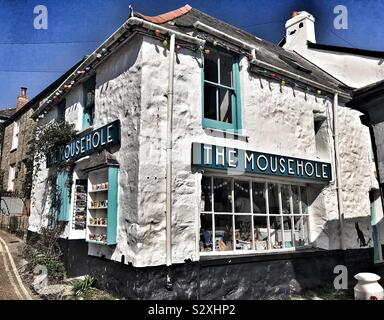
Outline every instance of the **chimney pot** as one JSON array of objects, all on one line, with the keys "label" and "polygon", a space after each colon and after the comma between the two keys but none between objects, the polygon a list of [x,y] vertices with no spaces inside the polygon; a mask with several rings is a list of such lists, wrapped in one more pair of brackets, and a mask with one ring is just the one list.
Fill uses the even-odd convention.
[{"label": "chimney pot", "polygon": [[21,97],[26,97],[26,93],[27,89],[26,87],[21,87],[20,96]]},{"label": "chimney pot", "polygon": [[25,105],[28,101],[29,100],[26,94],[27,88],[25,87],[21,87],[20,91],[20,95],[17,97],[16,106],[16,110],[18,110]]}]

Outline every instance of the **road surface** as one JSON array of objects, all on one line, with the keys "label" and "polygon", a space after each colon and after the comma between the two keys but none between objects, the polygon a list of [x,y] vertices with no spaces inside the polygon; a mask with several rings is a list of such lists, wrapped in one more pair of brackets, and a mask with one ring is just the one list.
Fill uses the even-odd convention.
[{"label": "road surface", "polygon": [[0,300],[26,300],[31,298],[28,292],[24,286],[17,270],[16,265],[10,252],[7,244],[5,240],[6,238],[4,233],[0,232]]}]

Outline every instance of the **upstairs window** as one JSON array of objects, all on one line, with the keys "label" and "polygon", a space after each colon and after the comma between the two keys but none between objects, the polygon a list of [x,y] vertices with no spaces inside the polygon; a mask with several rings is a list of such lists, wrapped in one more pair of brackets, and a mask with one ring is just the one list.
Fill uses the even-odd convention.
[{"label": "upstairs window", "polygon": [[8,191],[14,191],[14,182],[16,174],[16,165],[14,164],[12,165],[11,165],[9,169],[8,182]]},{"label": "upstairs window", "polygon": [[211,49],[205,50],[204,58],[203,105],[203,128],[210,128],[221,129],[225,130],[230,129],[236,130],[240,128],[240,107],[239,84],[239,69],[236,57],[230,54]]},{"label": "upstairs window", "polygon": [[57,121],[60,122],[65,122],[65,118],[66,104],[66,100],[64,99],[58,103],[58,112]]},{"label": "upstairs window", "polygon": [[15,121],[13,126],[13,130],[12,141],[11,150],[13,150],[17,149],[19,140],[20,123],[19,121]]},{"label": "upstairs window", "polygon": [[84,99],[83,120],[83,129],[85,129],[93,125],[94,124],[95,106],[95,92],[96,80],[94,76],[87,81],[83,84]]}]

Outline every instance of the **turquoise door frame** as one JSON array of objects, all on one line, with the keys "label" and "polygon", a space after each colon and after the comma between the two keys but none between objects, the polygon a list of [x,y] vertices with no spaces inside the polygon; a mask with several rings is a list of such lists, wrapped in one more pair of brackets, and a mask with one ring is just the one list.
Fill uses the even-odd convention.
[{"label": "turquoise door frame", "polygon": [[64,170],[65,171],[59,171],[57,175],[57,187],[59,188],[60,200],[59,212],[57,212],[57,220],[60,221],[69,221],[70,203],[71,201],[70,196],[70,192],[68,186],[68,181],[69,177],[68,172]]},{"label": "turquoise door frame", "polygon": [[108,219],[107,226],[107,245],[115,245],[117,242],[117,227],[118,205],[118,175],[119,167],[109,166],[108,169],[108,211],[107,215]]},{"label": "turquoise door frame", "polygon": [[375,262],[380,261],[382,260],[381,243],[380,243],[378,227],[378,223],[376,219],[376,203],[379,199],[380,201],[380,195],[378,199],[375,194],[379,192],[373,192],[371,191],[370,203],[371,219],[372,237],[374,253],[374,260]]}]

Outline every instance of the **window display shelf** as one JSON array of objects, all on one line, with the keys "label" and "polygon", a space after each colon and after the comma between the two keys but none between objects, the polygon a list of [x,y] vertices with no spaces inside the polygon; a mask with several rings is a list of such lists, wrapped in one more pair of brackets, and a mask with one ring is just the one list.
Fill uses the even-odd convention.
[{"label": "window display shelf", "polygon": [[88,243],[92,243],[96,244],[107,245],[107,242],[103,241],[91,240],[87,240]]},{"label": "window display shelf", "polygon": [[98,190],[90,190],[89,193],[95,193],[108,192],[108,189],[102,189]]},{"label": "window display shelf", "polygon": [[115,245],[116,243],[117,222],[118,178],[118,167],[113,166],[109,166],[94,171],[90,171],[88,175],[88,193],[87,197],[88,209],[86,237],[87,242],[102,245]]}]

